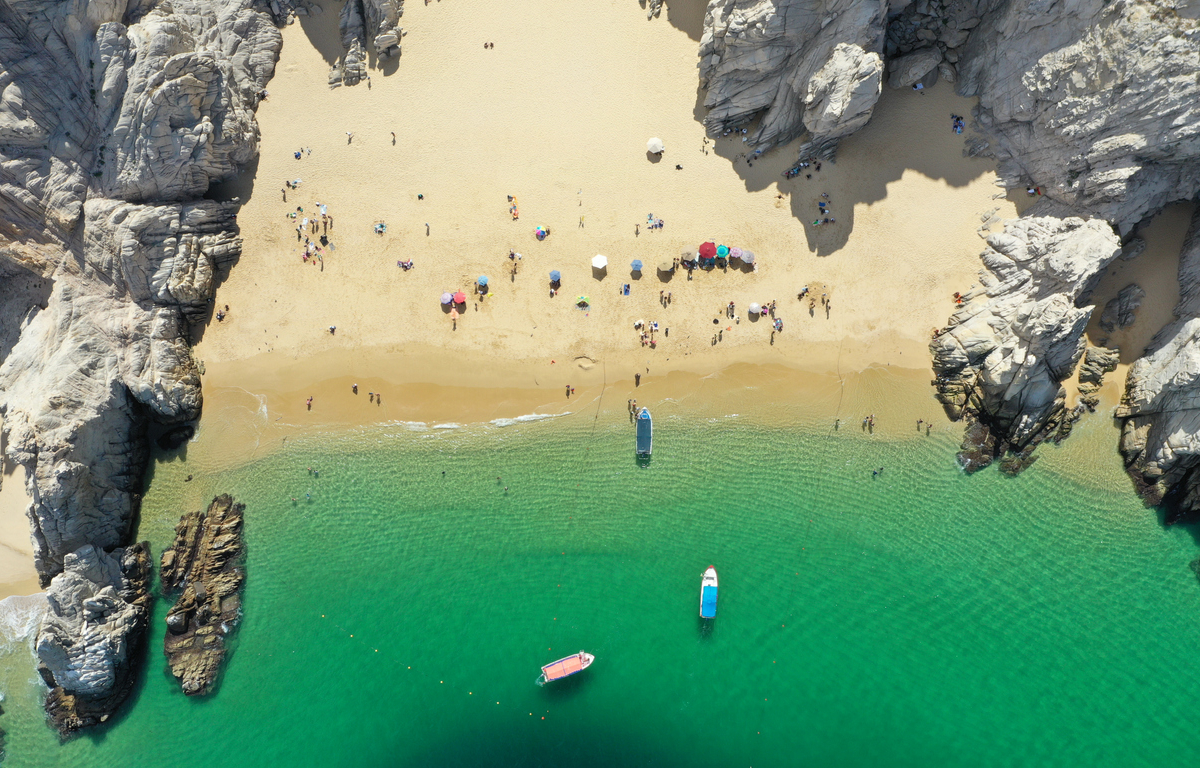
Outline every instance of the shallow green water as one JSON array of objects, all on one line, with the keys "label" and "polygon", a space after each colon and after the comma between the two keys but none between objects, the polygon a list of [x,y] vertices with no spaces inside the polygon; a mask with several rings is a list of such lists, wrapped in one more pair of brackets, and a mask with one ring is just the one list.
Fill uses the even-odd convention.
[{"label": "shallow green water", "polygon": [[[1194,705],[1200,688],[1200,587],[1187,566],[1197,547],[1190,531],[1164,528],[1132,498],[1112,458],[1100,460],[1083,485],[1064,478],[1077,457],[1054,450],[1016,482],[991,471],[967,478],[953,467],[951,438],[875,437],[792,422],[771,430],[734,418],[695,418],[664,405],[657,420],[655,457],[647,470],[635,467],[630,426],[581,414],[543,422],[419,432],[401,427],[306,439],[253,466],[197,478],[187,489],[198,497],[228,490],[247,504],[248,580],[245,618],[219,691],[206,701],[179,694],[160,654],[165,608],[159,604],[143,684],[114,727],[61,745],[41,721],[36,686],[13,684],[31,677],[23,648],[5,653],[9,766],[274,765],[387,766],[877,766],[1187,765],[1200,757]],[[141,533],[160,552],[177,517],[181,476],[197,467],[161,466],[146,501]],[[545,688],[534,685],[539,665],[583,648],[597,655],[596,665],[581,675]],[[708,628],[697,617],[700,573],[712,562],[721,572],[719,618]]]}]

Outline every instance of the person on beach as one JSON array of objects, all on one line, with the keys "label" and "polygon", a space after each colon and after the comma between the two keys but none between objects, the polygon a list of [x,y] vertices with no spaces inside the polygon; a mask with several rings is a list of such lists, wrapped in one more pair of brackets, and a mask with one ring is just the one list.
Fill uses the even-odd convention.
[{"label": "person on beach", "polygon": [[331,335],[335,335],[336,330],[336,326],[332,325],[330,326],[329,327],[329,331]]},{"label": "person on beach", "polygon": [[346,134],[348,138],[347,144],[348,143],[349,145],[352,141],[353,136],[353,132],[347,130]]}]

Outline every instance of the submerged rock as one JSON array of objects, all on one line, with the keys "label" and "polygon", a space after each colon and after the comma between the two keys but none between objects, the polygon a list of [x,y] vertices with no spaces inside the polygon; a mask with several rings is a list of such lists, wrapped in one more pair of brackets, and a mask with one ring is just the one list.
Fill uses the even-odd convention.
[{"label": "submerged rock", "polygon": [[242,531],[244,505],[235,503],[228,494],[214,498],[206,513],[198,511],[184,515],[176,527],[174,544],[162,553],[161,576],[164,592],[182,591],[181,596],[166,617],[168,632],[164,641],[164,650],[172,672],[186,695],[204,695],[212,690],[227,650],[227,639],[241,619],[241,592],[245,576],[242,562],[244,550]]}]

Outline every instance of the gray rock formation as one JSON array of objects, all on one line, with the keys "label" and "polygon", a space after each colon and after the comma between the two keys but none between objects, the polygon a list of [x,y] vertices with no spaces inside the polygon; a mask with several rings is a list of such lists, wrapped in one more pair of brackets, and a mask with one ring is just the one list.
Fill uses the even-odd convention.
[{"label": "gray rock formation", "polygon": [[1079,380],[1081,384],[1092,384],[1098,386],[1102,384],[1104,375],[1115,370],[1119,362],[1119,350],[1114,348],[1088,346],[1080,369]]},{"label": "gray rock formation", "polygon": [[[145,624],[114,602],[104,641],[90,645],[80,621],[105,586],[126,593],[108,559],[123,563],[125,581],[135,585],[142,577],[131,573],[129,541],[147,457],[146,427],[150,420],[173,424],[197,418],[201,403],[199,375],[188,346],[189,324],[205,320],[220,266],[233,262],[241,250],[234,219],[238,204],[199,199],[212,183],[233,176],[258,150],[254,110],[273,69],[282,39],[270,19],[249,0],[180,0],[159,4],[114,0],[64,3],[35,0],[18,5],[0,3],[0,275],[11,275],[30,305],[0,325],[0,406],[8,458],[25,469],[37,570],[50,589],[73,563],[80,564],[57,592],[56,607],[38,642],[45,676],[56,691],[46,703],[55,723],[67,730],[101,721],[129,689],[127,649],[137,646]],[[108,669],[116,679],[80,678],[72,649],[87,647],[89,668]],[[3,289],[5,307],[17,301]],[[143,605],[131,592],[125,604]]]},{"label": "gray rock formation", "polygon": [[1179,267],[1181,295],[1174,312],[1176,319],[1156,334],[1143,356],[1132,365],[1127,378],[1125,394],[1116,416],[1124,420],[1120,448],[1138,492],[1150,505],[1170,501],[1169,521],[1196,517],[1200,512],[1200,213],[1199,209],[1193,217],[1182,251]]},{"label": "gray rock formation", "polygon": [[1135,284],[1130,284],[1123,288],[1116,297],[1107,302],[1100,317],[1099,324],[1104,330],[1111,332],[1131,326],[1135,322],[1137,310],[1145,297],[1145,291]]},{"label": "gray rock formation", "polygon": [[206,513],[198,511],[184,515],[176,526],[174,544],[163,552],[161,564],[161,579],[164,592],[183,591],[166,618],[168,633],[164,641],[164,650],[172,672],[186,695],[204,695],[212,690],[227,651],[226,640],[241,619],[241,592],[244,581],[242,528],[244,505],[235,504],[231,496],[221,495],[214,499]]},{"label": "gray rock formation", "polygon": [[367,63],[367,49],[372,50],[381,62],[401,55],[400,42],[404,32],[398,25],[403,12],[403,0],[347,0],[340,11],[339,24],[342,46],[347,51],[342,60],[332,68],[329,80],[331,87],[343,84],[354,85],[366,78]]},{"label": "gray rock formation", "polygon": [[816,145],[843,136],[865,124],[877,98],[882,72],[880,56],[888,0],[709,0],[700,49],[700,81],[707,89],[705,126],[712,137],[759,119],[758,127],[749,135],[747,145],[765,150],[781,145],[809,130]]},{"label": "gray rock formation", "polygon": [[1083,334],[1094,307],[1083,303],[1095,279],[1120,252],[1120,245],[1110,226],[1102,221],[1046,217],[1006,221],[1004,231],[987,236],[988,247],[981,256],[986,270],[981,273],[981,287],[967,295],[947,326],[930,344],[936,378],[937,397],[953,420],[965,416],[983,423],[998,437],[996,452],[1021,451],[1050,436],[1064,418],[1065,392],[1060,383],[1071,375],[1084,352]]},{"label": "gray rock formation", "polygon": [[105,721],[124,699],[133,683],[133,668],[139,661],[138,655],[149,617],[151,598],[148,591],[151,571],[147,545],[139,544],[107,553],[89,544],[66,556],[62,571],[53,578],[47,591],[49,610],[40,627],[36,642],[39,670],[50,690],[45,704],[52,723],[64,734]]}]

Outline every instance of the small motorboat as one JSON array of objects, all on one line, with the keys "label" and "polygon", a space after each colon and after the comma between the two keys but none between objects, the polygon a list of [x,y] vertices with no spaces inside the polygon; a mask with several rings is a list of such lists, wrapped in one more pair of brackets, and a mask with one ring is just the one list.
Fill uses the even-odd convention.
[{"label": "small motorboat", "polygon": [[557,660],[542,667],[542,674],[538,681],[540,685],[567,677],[582,671],[590,666],[594,660],[594,656],[582,650],[576,654]]},{"label": "small motorboat", "polygon": [[700,617],[707,619],[715,618],[717,606],[718,592],[718,576],[715,567],[710,565],[702,576],[700,608]]},{"label": "small motorboat", "polygon": [[642,408],[638,414],[636,420],[636,453],[640,456],[649,457],[652,452],[652,421],[650,413],[646,408]]}]

